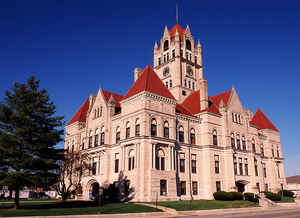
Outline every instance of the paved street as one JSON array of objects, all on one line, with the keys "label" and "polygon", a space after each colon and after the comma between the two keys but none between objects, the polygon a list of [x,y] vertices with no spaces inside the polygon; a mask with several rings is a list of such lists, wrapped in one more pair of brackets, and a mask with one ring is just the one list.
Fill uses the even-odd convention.
[{"label": "paved street", "polygon": [[248,218],[252,217],[259,218],[295,218],[299,217],[300,218],[300,208],[294,209],[285,209],[285,208],[281,210],[267,211],[262,211],[243,213],[227,213],[221,212],[210,215],[204,215],[194,216],[196,215],[188,216],[183,216],[181,217],[188,218],[194,218],[198,217],[205,218],[229,218],[229,217]]}]

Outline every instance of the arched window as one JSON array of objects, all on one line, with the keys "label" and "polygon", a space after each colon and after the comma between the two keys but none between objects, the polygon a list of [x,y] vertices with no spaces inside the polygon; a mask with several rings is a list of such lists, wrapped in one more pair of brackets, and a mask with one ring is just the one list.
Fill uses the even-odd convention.
[{"label": "arched window", "polygon": [[105,130],[104,125],[101,129],[101,136],[100,141],[100,145],[104,145],[105,141]]},{"label": "arched window", "polygon": [[184,130],[182,126],[180,126],[178,135],[179,137],[179,142],[184,143]]},{"label": "arched window", "polygon": [[234,133],[232,133],[231,136],[231,145],[234,150],[235,148],[235,140]]},{"label": "arched window", "polygon": [[134,169],[135,167],[135,159],[134,150],[130,150],[129,154],[128,155],[128,170],[130,171]]},{"label": "arched window", "polygon": [[169,138],[169,124],[166,120],[164,123],[164,132],[163,133],[165,138]]},{"label": "arched window", "polygon": [[237,149],[240,150],[241,150],[240,136],[238,133],[236,139],[237,145]]},{"label": "arched window", "polygon": [[261,144],[261,155],[264,156],[264,146],[265,145]]},{"label": "arched window", "polygon": [[164,51],[167,51],[169,48],[169,42],[170,41],[166,40],[164,42]]},{"label": "arched window", "polygon": [[129,138],[130,136],[130,124],[129,120],[126,124],[126,138]]},{"label": "arched window", "polygon": [[213,133],[213,145],[217,146],[218,145],[217,136],[217,132],[214,128]]},{"label": "arched window", "polygon": [[194,128],[193,127],[190,131],[190,142],[191,144],[195,144],[196,143],[195,132]]},{"label": "arched window", "polygon": [[152,118],[151,123],[151,136],[157,136],[157,123],[155,118]]},{"label": "arched window", "polygon": [[116,129],[116,143],[119,143],[120,139],[120,129],[119,125]]},{"label": "arched window", "polygon": [[191,51],[191,42],[188,40],[186,40],[186,49]]},{"label": "arched window", "polygon": [[99,145],[99,131],[100,133],[99,129],[96,129],[94,140],[94,145],[95,147]]},{"label": "arched window", "polygon": [[247,151],[245,150],[247,150],[246,145],[246,143],[245,136],[242,136],[242,144],[243,150]]},{"label": "arched window", "polygon": [[135,124],[135,136],[140,136],[140,122],[139,118],[137,118]]},{"label": "arched window", "polygon": [[92,131],[90,131],[89,136],[89,140],[88,147],[91,148],[92,147],[93,139],[93,135]]},{"label": "arched window", "polygon": [[160,150],[157,150],[156,154],[155,163],[155,168],[158,170],[165,170],[165,154],[163,150],[162,149],[158,149]]},{"label": "arched window", "polygon": [[255,141],[253,137],[252,142],[252,150],[255,154],[256,152],[256,150]]}]

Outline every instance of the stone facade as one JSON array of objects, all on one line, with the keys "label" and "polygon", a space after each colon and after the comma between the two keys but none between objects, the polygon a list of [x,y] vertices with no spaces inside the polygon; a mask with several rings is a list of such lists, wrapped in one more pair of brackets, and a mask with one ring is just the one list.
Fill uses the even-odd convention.
[{"label": "stone facade", "polygon": [[184,30],[177,24],[170,30],[166,27],[159,45],[155,42],[153,70],[149,65],[144,71],[138,68],[134,71],[135,82],[125,96],[118,95],[100,89],[96,95],[90,95],[66,127],[65,149],[72,151],[79,151],[88,154],[93,170],[85,175],[82,182],[83,192],[81,198],[88,199],[92,186],[95,182],[102,186],[119,181],[120,177],[128,181],[132,190],[132,201],[153,201],[157,198],[161,200],[196,199],[212,199],[215,190],[255,192],[267,190],[277,191],[287,184],[284,178],[283,161],[279,131],[272,124],[259,108],[254,116],[251,111],[244,108],[241,103],[235,89],[230,90],[215,96],[209,96],[207,92],[207,80],[203,77],[202,56],[202,49],[199,41],[196,45],[188,25]]}]

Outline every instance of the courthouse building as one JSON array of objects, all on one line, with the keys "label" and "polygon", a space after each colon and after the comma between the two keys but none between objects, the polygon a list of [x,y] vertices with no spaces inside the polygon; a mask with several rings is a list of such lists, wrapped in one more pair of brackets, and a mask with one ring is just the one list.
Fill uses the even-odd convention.
[{"label": "courthouse building", "polygon": [[125,95],[118,94],[99,89],[97,93],[89,95],[66,127],[65,149],[72,151],[79,151],[88,155],[92,170],[83,177],[82,184],[83,192],[81,198],[87,199],[92,191],[93,187],[100,187],[106,184],[118,183],[121,175],[132,190],[131,196],[133,201],[152,201],[158,196],[158,200],[197,199],[213,199],[213,193],[219,190],[257,193],[266,190],[277,192],[285,185],[282,150],[279,131],[259,108],[254,115],[251,110],[244,108],[235,89],[231,89],[214,96],[209,95],[202,62],[202,45],[192,36],[189,26],[184,29],[177,23],[170,31],[166,26],[163,35],[159,43],[155,43],[153,50],[153,66],[148,65],[143,69],[136,68],[133,73],[134,82]]}]

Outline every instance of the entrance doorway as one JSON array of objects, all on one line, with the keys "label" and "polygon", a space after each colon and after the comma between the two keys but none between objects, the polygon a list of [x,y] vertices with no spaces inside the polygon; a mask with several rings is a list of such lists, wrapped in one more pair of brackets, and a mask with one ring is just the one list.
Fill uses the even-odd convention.
[{"label": "entrance doorway", "polygon": [[238,180],[240,181],[236,181],[236,185],[238,192],[243,193],[245,190],[245,186],[250,182],[243,180]]},{"label": "entrance doorway", "polygon": [[91,185],[89,192],[89,199],[94,200],[99,199],[100,195],[99,196],[100,187],[99,183],[95,182]]}]

